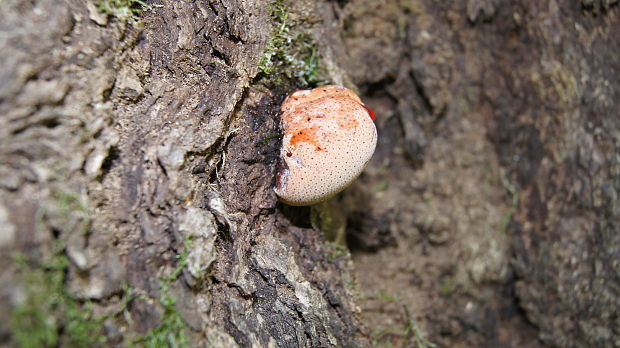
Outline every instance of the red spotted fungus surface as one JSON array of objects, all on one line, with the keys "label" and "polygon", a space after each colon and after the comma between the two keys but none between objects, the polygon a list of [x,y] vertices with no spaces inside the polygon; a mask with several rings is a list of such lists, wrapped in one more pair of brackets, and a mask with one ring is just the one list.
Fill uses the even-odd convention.
[{"label": "red spotted fungus surface", "polygon": [[303,90],[295,91],[286,98],[281,107],[282,114],[281,123],[284,133],[281,151],[281,160],[278,170],[275,191],[281,201],[290,205],[310,205],[329,198],[346,188],[363,170],[374,152],[377,140],[377,132],[373,121],[375,116],[371,109],[366,107],[355,93],[345,87],[334,85],[317,87],[312,90]]}]

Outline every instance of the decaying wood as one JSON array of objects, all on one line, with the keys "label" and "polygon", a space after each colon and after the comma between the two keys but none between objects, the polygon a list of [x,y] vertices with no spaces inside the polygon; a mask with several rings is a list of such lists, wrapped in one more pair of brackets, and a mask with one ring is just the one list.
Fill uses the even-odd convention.
[{"label": "decaying wood", "polygon": [[[284,92],[255,87],[259,63],[272,32],[269,3],[262,1],[162,1],[143,13],[135,25],[101,14],[90,1],[40,1],[0,0],[0,207],[0,313],[10,313],[24,302],[23,272],[10,252],[19,252],[36,261],[51,259],[60,240],[70,263],[66,271],[66,289],[81,303],[92,301],[94,315],[106,318],[103,332],[109,345],[125,344],[159,326],[165,314],[162,293],[173,297],[191,346],[363,347],[382,338],[372,334],[382,316],[399,319],[390,310],[373,312],[375,298],[358,294],[388,286],[403,291],[397,305],[416,309],[431,341],[443,346],[618,346],[620,335],[620,237],[619,231],[620,125],[617,108],[620,83],[619,5],[615,0],[550,1],[472,0],[452,4],[428,0],[390,2],[317,0],[291,5],[310,25],[321,59],[333,81],[359,88],[364,100],[377,111],[380,139],[377,152],[364,177],[339,199],[349,218],[348,239],[361,288],[355,286],[352,259],[338,253],[307,221],[301,223],[277,201],[272,189],[278,149],[279,106]],[[0,343],[14,345],[9,321],[0,321]],[[395,333],[390,342],[401,347],[411,343]],[[422,271],[406,271],[420,262]],[[446,278],[456,284],[446,292]],[[136,296],[126,303],[129,287]]]}]

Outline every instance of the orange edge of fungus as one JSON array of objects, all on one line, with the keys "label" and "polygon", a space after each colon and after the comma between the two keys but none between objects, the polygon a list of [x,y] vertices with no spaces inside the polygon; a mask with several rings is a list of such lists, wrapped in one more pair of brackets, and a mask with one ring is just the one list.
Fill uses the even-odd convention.
[{"label": "orange edge of fungus", "polygon": [[364,105],[362,105],[367,111],[368,112],[371,119],[372,120],[374,121],[376,117],[376,115],[373,110],[368,107]]}]

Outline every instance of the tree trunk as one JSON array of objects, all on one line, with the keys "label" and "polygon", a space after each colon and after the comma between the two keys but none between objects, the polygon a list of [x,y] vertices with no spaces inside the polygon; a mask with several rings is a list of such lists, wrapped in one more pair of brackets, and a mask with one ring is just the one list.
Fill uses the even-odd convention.
[{"label": "tree trunk", "polygon": [[[10,346],[130,346],[363,347],[371,345],[465,347],[620,346],[620,241],[619,230],[620,126],[616,101],[620,85],[620,7],[615,0],[550,1],[474,0],[450,3],[427,0],[380,2],[372,0],[328,1],[156,1],[145,7],[137,1],[50,1],[0,0],[0,223],[1,311],[12,318],[0,323],[0,343]],[[327,240],[322,232],[311,227],[308,210],[279,204],[272,189],[279,147],[279,104],[288,92],[328,82],[353,87],[376,113],[380,144],[363,177],[336,199],[347,222],[348,249]]]}]

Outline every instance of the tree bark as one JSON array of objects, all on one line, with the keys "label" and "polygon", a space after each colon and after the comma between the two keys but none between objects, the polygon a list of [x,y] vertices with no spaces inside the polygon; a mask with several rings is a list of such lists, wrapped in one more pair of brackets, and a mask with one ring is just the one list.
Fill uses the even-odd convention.
[{"label": "tree bark", "polygon": [[[620,239],[619,234],[620,122],[616,101],[620,87],[619,3],[612,0],[553,1],[471,0],[452,4],[428,0],[390,2],[321,0],[288,4],[296,23],[306,23],[329,81],[354,87],[377,113],[380,144],[366,174],[339,199],[348,215],[348,240],[354,259],[310,226],[306,210],[283,207],[272,190],[279,147],[279,102],[294,86],[278,86],[269,91],[259,85],[259,65],[273,33],[270,3],[262,1],[160,1],[140,13],[138,23],[101,13],[93,1],[0,1],[0,221],[1,313],[20,313],[31,302],[35,294],[64,294],[64,305],[51,306],[55,323],[48,327],[60,337],[50,345],[79,345],[71,335],[71,304],[75,303],[96,326],[91,330],[105,338],[98,345],[146,344],[160,336],[195,346],[364,347],[381,338],[372,332],[383,315],[401,321],[389,312],[373,313],[371,299],[358,294],[390,285],[406,294],[397,302],[418,311],[431,340],[442,346],[522,346],[527,345],[617,347],[620,343]],[[21,343],[16,330],[24,321],[0,321],[0,342],[9,346]],[[26,275],[58,273],[66,291],[46,287]],[[423,287],[399,277],[415,262],[424,262]],[[411,346],[415,337],[410,329],[389,339],[396,346]],[[69,264],[55,265],[59,257],[66,257]],[[447,278],[456,285],[445,292]]]}]

